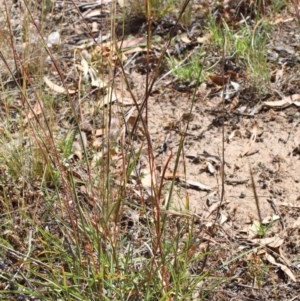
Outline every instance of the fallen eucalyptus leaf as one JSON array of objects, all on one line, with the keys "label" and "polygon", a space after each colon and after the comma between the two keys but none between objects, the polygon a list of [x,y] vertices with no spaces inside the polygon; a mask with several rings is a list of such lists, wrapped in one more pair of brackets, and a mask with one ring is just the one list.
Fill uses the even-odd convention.
[{"label": "fallen eucalyptus leaf", "polygon": [[267,253],[265,253],[265,256],[268,261],[272,264],[276,265],[276,266],[280,267],[280,269],[288,275],[292,281],[297,282],[296,278],[291,270],[286,266],[280,263],[276,262],[275,258],[269,254]]},{"label": "fallen eucalyptus leaf", "polygon": [[271,237],[259,239],[252,239],[251,241],[256,244],[259,245],[264,246],[268,246],[275,249],[280,247],[283,243],[285,241],[281,238],[277,236],[273,237]]},{"label": "fallen eucalyptus leaf", "polygon": [[204,191],[211,191],[212,189],[211,187],[200,182],[192,180],[187,180],[180,178],[179,183],[183,186],[187,187],[188,188]]},{"label": "fallen eucalyptus leaf", "polygon": [[65,94],[74,94],[77,92],[74,90],[68,89],[68,90],[63,87],[59,86],[51,81],[48,77],[44,76],[43,79],[47,86],[52,90],[58,93]]},{"label": "fallen eucalyptus leaf", "polygon": [[264,105],[270,107],[284,108],[289,106],[293,104],[297,106],[300,106],[299,99],[300,101],[300,94],[292,94],[294,95],[284,97],[283,99],[276,101],[269,101],[263,102]]}]

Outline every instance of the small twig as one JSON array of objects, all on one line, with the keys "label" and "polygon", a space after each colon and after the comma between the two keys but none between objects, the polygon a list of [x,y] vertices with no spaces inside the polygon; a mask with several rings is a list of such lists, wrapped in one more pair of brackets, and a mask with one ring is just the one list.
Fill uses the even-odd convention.
[{"label": "small twig", "polygon": [[224,122],[226,114],[225,109],[225,96],[224,98],[226,86],[225,83],[225,65],[226,51],[226,47],[227,41],[226,36],[223,29],[222,33],[223,35],[223,46],[221,63],[222,65],[222,72],[223,82],[221,100],[222,98],[222,104],[221,112],[223,121],[222,126],[221,136],[222,140],[221,151],[221,156],[220,154],[221,160],[220,168],[221,176],[221,189],[219,205],[217,211],[214,222],[214,226],[217,223],[221,208],[223,204],[225,196],[225,122]]},{"label": "small twig", "polygon": [[262,225],[262,219],[260,207],[259,200],[257,193],[256,188],[254,181],[254,179],[252,171],[250,164],[249,162],[250,177],[251,179],[251,184],[253,191],[256,205],[257,209],[258,216],[260,225]]},{"label": "small twig", "polygon": [[292,127],[286,140],[286,141],[283,142],[286,144],[288,142],[291,136],[295,129],[298,125],[300,122],[300,114],[298,113],[293,117],[297,120],[294,120]]},{"label": "small twig", "polygon": [[267,199],[268,202],[274,211],[276,215],[278,215],[280,219],[280,223],[282,227],[283,231],[285,229],[285,225],[282,217],[278,209],[273,200],[274,199]]}]

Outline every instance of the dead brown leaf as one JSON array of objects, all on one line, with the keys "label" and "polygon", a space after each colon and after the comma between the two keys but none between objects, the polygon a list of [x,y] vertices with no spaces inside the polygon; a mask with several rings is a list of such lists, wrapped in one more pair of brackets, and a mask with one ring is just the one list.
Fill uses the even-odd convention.
[{"label": "dead brown leaf", "polygon": [[276,101],[269,101],[263,102],[264,105],[269,107],[280,108],[284,108],[289,107],[289,106],[294,104],[295,105],[298,107],[300,106],[300,94],[292,94],[294,95],[284,97],[283,99]]},{"label": "dead brown leaf", "polygon": [[58,85],[52,82],[48,77],[44,76],[43,79],[47,86],[52,90],[58,93],[65,94],[75,94],[76,92],[75,90],[67,89],[65,89],[65,88]]},{"label": "dead brown leaf", "polygon": [[209,77],[211,81],[215,84],[219,86],[223,86],[223,85],[228,83],[230,79],[230,77],[225,75],[226,76],[220,75],[210,75]]},{"label": "dead brown leaf", "polygon": [[211,39],[211,35],[209,33],[207,34],[203,35],[205,36],[199,37],[197,38],[197,42],[200,44],[202,44],[210,40]]},{"label": "dead brown leaf", "polygon": [[251,241],[257,245],[264,246],[268,246],[275,249],[280,247],[284,242],[285,241],[281,238],[277,236],[273,237],[269,237],[260,239],[252,239]]},{"label": "dead brown leaf", "polygon": [[289,276],[292,281],[297,282],[296,278],[291,270],[285,265],[277,262],[273,256],[267,253],[265,253],[265,258],[272,264],[277,266],[285,273]]},{"label": "dead brown leaf", "polygon": [[182,178],[180,178],[179,181],[181,185],[188,188],[193,189],[204,191],[211,191],[212,189],[211,187],[198,181],[190,180]]},{"label": "dead brown leaf", "polygon": [[39,102],[38,102],[31,108],[30,112],[26,115],[25,121],[24,119],[25,124],[27,124],[29,120],[30,120],[36,116],[40,115],[43,111],[44,105],[43,107],[43,103]]}]

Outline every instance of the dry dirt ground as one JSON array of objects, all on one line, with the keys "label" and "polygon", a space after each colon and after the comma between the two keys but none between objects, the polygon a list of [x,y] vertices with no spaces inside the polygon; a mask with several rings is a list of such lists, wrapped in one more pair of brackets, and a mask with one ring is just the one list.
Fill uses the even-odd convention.
[{"label": "dry dirt ground", "polygon": [[[198,218],[200,224],[208,229],[216,216],[219,227],[210,244],[220,251],[217,267],[223,264],[223,271],[216,271],[216,277],[230,276],[233,280],[221,286],[209,295],[206,300],[300,300],[300,160],[300,114],[299,110],[300,98],[300,39],[299,26],[293,5],[288,5],[272,16],[273,27],[267,45],[267,54],[270,58],[270,86],[258,85],[254,88],[242,65],[236,73],[241,73],[233,80],[240,85],[233,98],[223,101],[222,93],[227,93],[235,87],[229,81],[223,86],[208,77],[198,85],[189,86],[169,74],[166,65],[162,68],[148,100],[148,128],[151,136],[157,171],[161,172],[170,158],[165,175],[164,196],[165,200],[172,180],[175,161],[181,138],[184,137],[183,151],[180,155],[173,198],[168,209],[170,213],[185,210],[188,201],[190,215]],[[65,75],[71,89],[76,87],[78,78],[74,73],[74,49],[79,46],[88,51],[94,51],[83,44],[92,40],[90,36],[92,27],[95,38],[109,34],[111,4],[91,6],[95,1],[87,1],[86,6],[81,2],[76,10],[71,2],[55,0],[55,7],[46,17],[45,38],[57,28],[60,32],[62,43],[53,53]],[[144,96],[146,78],[145,65],[147,61],[146,53],[136,46],[136,51],[128,52],[123,62],[131,90],[140,104]],[[119,116],[130,109],[130,118],[134,119],[137,113],[128,89],[124,89],[125,83],[119,66],[115,66],[115,86],[117,98],[112,107],[118,130],[124,128]],[[101,121],[94,119],[91,102],[96,100],[92,96],[81,104],[81,116],[89,126],[83,125],[90,146],[96,147],[95,140],[89,140],[92,124],[100,129]],[[145,43],[145,27],[142,20],[132,19],[126,27],[124,43],[130,38]],[[221,71],[223,62],[221,54],[207,47],[207,62],[216,63],[216,70]],[[204,10],[209,9],[199,1],[193,21],[205,26],[206,22]],[[153,25],[154,34],[160,30],[163,41],[171,28],[166,20]],[[255,226],[259,220],[258,205],[263,225],[270,226],[264,238],[259,238]],[[140,160],[141,171],[147,175],[142,183],[147,191],[147,176],[148,170],[145,147]],[[164,42],[151,51],[154,71]],[[60,85],[54,68],[50,65],[47,76]],[[224,262],[244,251],[245,255],[233,264]],[[190,29],[183,27],[177,34],[177,43],[183,43],[180,34],[189,33]],[[57,132],[65,132],[70,123],[62,121]],[[185,49],[187,55],[199,45],[191,42]],[[65,119],[62,113],[71,110],[58,103],[58,113]],[[223,140],[224,144],[224,177],[222,177]],[[222,178],[224,182],[223,203],[219,204],[222,194]],[[222,9],[213,3],[210,9],[217,11]],[[20,8],[14,3],[12,15]],[[175,52],[174,42],[168,51]],[[205,31],[200,28],[199,34],[204,37]],[[255,263],[250,271],[248,262]],[[268,265],[268,273],[264,274],[263,269]],[[237,6],[231,5],[233,15]],[[40,57],[47,57],[46,53],[40,53]],[[228,64],[235,63],[228,58]],[[137,134],[137,140],[142,138]]]}]

